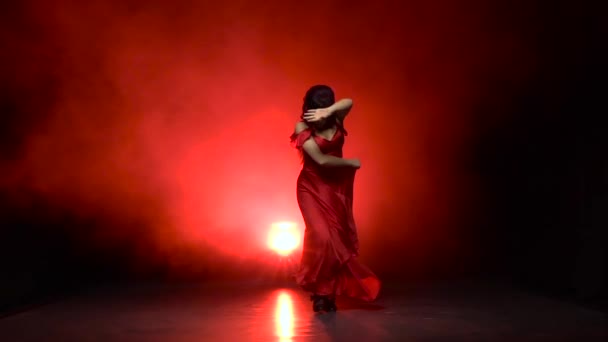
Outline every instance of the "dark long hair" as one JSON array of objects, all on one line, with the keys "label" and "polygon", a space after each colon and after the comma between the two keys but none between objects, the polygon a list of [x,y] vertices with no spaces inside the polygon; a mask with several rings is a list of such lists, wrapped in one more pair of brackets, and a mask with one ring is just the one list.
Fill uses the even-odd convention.
[{"label": "dark long hair", "polygon": [[[302,115],[307,111],[311,109],[325,108],[330,106],[335,103],[335,96],[334,92],[330,86],[324,85],[315,85],[309,88],[304,97],[303,102],[302,111]],[[317,129],[333,126],[335,123],[335,119],[332,115],[329,119],[324,122],[323,127],[319,126],[319,124],[315,125]]]},{"label": "dark long hair", "polygon": [[328,107],[335,103],[335,95],[331,87],[324,85],[315,85],[308,89],[304,97],[302,111],[303,113],[311,109],[315,109]]}]

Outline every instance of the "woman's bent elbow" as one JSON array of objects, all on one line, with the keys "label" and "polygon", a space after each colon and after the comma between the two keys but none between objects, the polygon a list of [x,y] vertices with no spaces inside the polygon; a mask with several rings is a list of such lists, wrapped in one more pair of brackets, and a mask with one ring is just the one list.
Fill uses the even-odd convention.
[{"label": "woman's bent elbow", "polygon": [[319,166],[326,167],[332,166],[331,165],[331,157],[326,156],[324,155],[316,160]]}]

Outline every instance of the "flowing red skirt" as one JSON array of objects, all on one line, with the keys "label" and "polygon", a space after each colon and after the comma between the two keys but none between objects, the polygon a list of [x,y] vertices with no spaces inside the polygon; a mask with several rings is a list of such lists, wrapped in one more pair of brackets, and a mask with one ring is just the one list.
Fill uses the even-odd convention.
[{"label": "flowing red skirt", "polygon": [[342,295],[366,301],[373,301],[378,295],[380,288],[380,281],[372,271],[358,261],[359,247],[357,233],[352,211],[353,199],[353,189],[355,170],[351,168],[322,168],[305,166],[298,177],[297,188],[297,199],[306,226],[303,245],[303,253],[300,268],[296,275],[296,281],[304,290],[320,295]]}]

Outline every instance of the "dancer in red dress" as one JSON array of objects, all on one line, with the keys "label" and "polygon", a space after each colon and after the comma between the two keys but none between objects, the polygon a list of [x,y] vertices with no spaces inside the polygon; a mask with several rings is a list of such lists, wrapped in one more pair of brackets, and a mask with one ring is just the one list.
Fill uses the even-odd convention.
[{"label": "dancer in red dress", "polygon": [[296,281],[303,289],[312,293],[313,311],[336,311],[335,295],[342,295],[370,302],[376,298],[380,289],[380,281],[368,268],[358,262],[359,248],[357,233],[352,211],[353,201],[353,188],[355,172],[360,166],[359,159],[345,159],[342,155],[343,140],[347,134],[343,124],[344,119],[352,107],[352,100],[346,99],[335,102],[335,97],[331,88],[324,85],[317,85],[309,89],[304,99],[302,120],[296,124],[290,141],[302,152],[303,166],[297,181],[297,199],[306,226],[304,238],[301,265],[296,275]]}]

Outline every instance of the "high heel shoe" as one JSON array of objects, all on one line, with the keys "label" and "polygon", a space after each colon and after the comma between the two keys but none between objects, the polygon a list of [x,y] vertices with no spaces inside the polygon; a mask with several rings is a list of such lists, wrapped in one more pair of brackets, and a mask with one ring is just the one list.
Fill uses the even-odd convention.
[{"label": "high heel shoe", "polygon": [[333,312],[337,311],[337,307],[335,302],[335,298],[331,298],[330,296],[318,295],[313,294],[310,298],[313,303],[313,311],[315,312],[324,311],[329,312]]},{"label": "high heel shoe", "polygon": [[313,294],[310,298],[313,303],[312,302],[312,307],[314,312],[318,312],[326,309],[326,301],[327,300],[326,296],[317,295]]},{"label": "high heel shoe", "polygon": [[334,312],[338,310],[335,300],[335,298],[328,298],[326,302],[326,305],[325,310],[329,312]]}]

